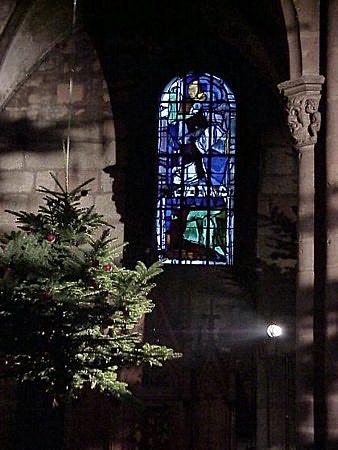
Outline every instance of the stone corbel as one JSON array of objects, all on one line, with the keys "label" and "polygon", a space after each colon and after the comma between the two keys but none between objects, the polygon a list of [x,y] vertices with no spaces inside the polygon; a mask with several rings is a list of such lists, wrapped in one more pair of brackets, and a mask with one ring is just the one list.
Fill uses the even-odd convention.
[{"label": "stone corbel", "polygon": [[295,80],[286,81],[277,85],[284,98],[287,115],[288,126],[293,139],[293,146],[297,149],[302,147],[316,144],[317,140],[317,134],[320,128],[321,120],[321,115],[318,109],[321,96],[321,89],[325,79],[322,75],[305,75]]}]

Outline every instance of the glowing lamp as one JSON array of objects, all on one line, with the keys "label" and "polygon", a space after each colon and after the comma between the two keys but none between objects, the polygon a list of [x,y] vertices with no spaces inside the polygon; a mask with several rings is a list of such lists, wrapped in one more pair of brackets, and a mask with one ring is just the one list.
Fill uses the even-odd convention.
[{"label": "glowing lamp", "polygon": [[271,338],[273,338],[278,337],[282,335],[282,329],[279,325],[275,324],[271,324],[267,327],[266,331],[267,335]]}]

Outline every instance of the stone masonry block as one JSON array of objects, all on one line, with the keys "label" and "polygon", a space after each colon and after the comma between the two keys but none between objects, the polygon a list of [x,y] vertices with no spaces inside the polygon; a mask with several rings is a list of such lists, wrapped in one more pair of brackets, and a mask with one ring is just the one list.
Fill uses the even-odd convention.
[{"label": "stone masonry block", "polygon": [[101,143],[102,139],[101,131],[99,123],[92,123],[85,126],[82,126],[84,125],[78,127],[72,126],[70,134],[71,135],[71,139],[83,141],[89,140],[91,142],[96,141]]},{"label": "stone masonry block", "polygon": [[6,115],[8,119],[13,120],[19,120],[25,117],[25,114],[27,110],[27,107],[19,107],[15,105],[13,105],[13,103],[6,107]]},{"label": "stone masonry block", "polygon": [[62,104],[68,104],[70,99],[69,84],[67,83],[62,83],[57,86],[57,103]]},{"label": "stone masonry block", "polygon": [[[67,83],[62,83],[57,86],[57,103],[60,104],[69,103],[70,99],[70,93],[69,84]],[[83,85],[74,83],[72,87],[72,93],[71,97],[72,103],[82,101],[83,99],[84,93],[84,89]]]},{"label": "stone masonry block", "polygon": [[87,143],[83,143],[75,142],[71,151],[70,160],[71,158],[71,165],[74,169],[79,170],[91,170],[96,169],[101,170],[108,165],[111,164],[111,159],[112,155],[107,152],[102,144]]},{"label": "stone masonry block", "polygon": [[265,176],[262,181],[261,187],[261,191],[265,194],[292,194],[296,193],[297,185],[295,180],[291,180],[287,177],[283,176]]},{"label": "stone masonry block", "polygon": [[25,154],[25,168],[35,170],[47,169],[45,170],[62,169],[64,166],[64,156],[60,145],[60,151],[51,151],[48,153],[34,153],[30,152]]},{"label": "stone masonry block", "polygon": [[43,195],[44,194],[35,192],[35,193],[28,198],[28,200],[27,204],[24,209],[33,213],[37,213],[39,208],[43,203]]},{"label": "stone masonry block", "polygon": [[258,216],[269,216],[271,211],[270,204],[270,196],[261,196],[259,197],[258,208]]},{"label": "stone masonry block", "polygon": [[34,173],[27,171],[17,171],[11,170],[5,171],[1,170],[0,173],[0,193],[29,193],[33,191],[34,185]]},{"label": "stone masonry block", "polygon": [[120,221],[118,222],[110,222],[113,227],[111,234],[114,239],[116,239],[113,243],[114,247],[115,246],[121,245],[124,241],[124,225]]},{"label": "stone masonry block", "polygon": [[0,153],[0,170],[8,170],[17,169],[15,170],[23,169],[24,163],[24,153],[21,151],[11,151],[13,150],[2,153]]},{"label": "stone masonry block", "polygon": [[28,87],[38,87],[42,84],[43,80],[43,78],[42,76],[34,75],[36,76],[32,76],[26,81],[25,86]]},{"label": "stone masonry block", "polygon": [[53,171],[40,171],[36,173],[35,188],[36,189],[40,188],[42,186],[47,188],[53,190],[56,188],[56,184],[51,175],[49,174]]},{"label": "stone masonry block", "polygon": [[32,105],[36,104],[40,104],[47,105],[51,103],[51,96],[46,95],[44,96],[38,93],[34,93],[36,94],[30,94],[28,98],[28,103]]},{"label": "stone masonry block", "polygon": [[106,141],[110,142],[115,140],[115,131],[113,121],[110,119],[106,119],[103,123],[103,135]]},{"label": "stone masonry block", "polygon": [[295,157],[291,154],[286,154],[286,150],[283,148],[270,148],[266,149],[264,157],[264,166],[266,173],[271,174],[277,174],[281,175],[283,174],[288,175],[297,174],[297,163]]},{"label": "stone masonry block", "polygon": [[108,174],[104,173],[100,173],[99,181],[100,191],[101,191],[105,193],[112,193],[112,185],[113,181],[111,177]]},{"label": "stone masonry block", "polygon": [[90,190],[91,193],[97,193],[99,189],[99,172],[96,170],[90,170],[80,171],[70,170],[69,177],[69,189],[71,190],[83,183],[92,178],[94,178],[94,180],[88,184],[85,188],[89,190]]},{"label": "stone masonry block", "polygon": [[17,211],[25,209],[28,202],[28,194],[2,194],[0,198],[0,223],[7,222],[12,222],[12,216],[4,211],[7,210],[12,210]]},{"label": "stone masonry block", "polygon": [[120,216],[116,211],[115,203],[112,201],[112,197],[111,194],[106,193],[108,194],[100,194],[96,196],[95,201],[95,206],[100,214],[107,216],[107,221],[110,222],[117,222],[120,220]]},{"label": "stone masonry block", "polygon": [[68,118],[69,113],[68,112],[68,108],[64,105],[57,105],[53,104],[46,107],[45,106],[42,112],[40,107],[40,112],[39,117],[43,116],[44,119],[48,121],[52,121],[53,120],[58,121],[62,121],[65,123]]},{"label": "stone masonry block", "polygon": [[16,226],[14,222],[15,221],[14,217],[12,220],[11,218],[11,222],[1,222],[0,229],[0,233],[9,233],[14,230],[15,230]]}]

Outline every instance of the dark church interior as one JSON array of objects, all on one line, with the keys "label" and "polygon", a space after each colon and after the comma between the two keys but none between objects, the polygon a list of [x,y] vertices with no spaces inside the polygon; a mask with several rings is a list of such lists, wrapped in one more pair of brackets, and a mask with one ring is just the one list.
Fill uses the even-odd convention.
[{"label": "dark church interior", "polygon": [[[142,331],[146,340],[171,347],[183,357],[164,362],[161,367],[132,367],[123,375],[133,394],[127,401],[109,398],[91,388],[62,410],[52,406],[44,393],[20,387],[1,362],[0,395],[0,448],[6,450],[334,450],[338,448],[338,384],[337,371],[338,309],[337,194],[338,172],[337,144],[338,88],[338,0],[209,0],[159,2],[124,0],[2,0],[0,7],[0,233],[11,231],[15,225],[5,210],[38,209],[37,187],[50,183],[49,172],[63,176],[62,141],[70,143],[69,181],[74,186],[93,176],[95,186],[85,201],[94,203],[113,225],[118,243],[126,243],[121,263],[129,269],[142,260],[147,266],[158,260],[165,262],[150,296],[156,307],[145,317]],[[177,91],[186,93],[186,103],[179,104]],[[199,115],[192,121],[187,109],[192,106]],[[213,103],[213,96],[222,92],[225,100]],[[158,188],[160,177],[166,178],[165,191]],[[175,219],[179,227],[169,235]],[[208,144],[213,153],[202,154]],[[222,143],[225,155],[218,153]]]}]

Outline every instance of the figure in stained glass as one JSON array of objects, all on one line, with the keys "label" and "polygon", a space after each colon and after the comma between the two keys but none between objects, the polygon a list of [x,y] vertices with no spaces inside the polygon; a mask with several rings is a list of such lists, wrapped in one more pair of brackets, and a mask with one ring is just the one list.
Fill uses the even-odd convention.
[{"label": "figure in stained glass", "polygon": [[159,252],[170,261],[191,262],[221,262],[229,264],[232,260],[233,206],[234,179],[235,107],[234,97],[230,90],[219,78],[205,74],[189,74],[185,77],[174,79],[167,87],[162,96],[159,115],[159,178],[157,227]]}]

